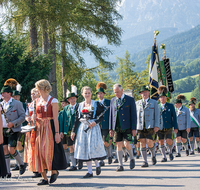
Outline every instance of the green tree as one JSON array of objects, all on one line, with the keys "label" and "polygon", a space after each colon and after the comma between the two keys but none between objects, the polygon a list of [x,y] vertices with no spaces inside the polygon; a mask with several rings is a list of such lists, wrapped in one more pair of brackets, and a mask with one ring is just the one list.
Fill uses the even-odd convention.
[{"label": "green tree", "polygon": [[[94,43],[94,37],[98,39],[106,39],[110,45],[119,45],[121,41],[120,39],[122,30],[120,29],[116,23],[123,17],[117,12],[118,0],[108,0],[104,1],[100,0],[95,1],[91,0],[86,1],[78,0],[60,0],[56,1],[52,0],[29,0],[31,1],[21,0],[15,1],[0,0],[0,4],[6,5],[9,11],[8,17],[10,21],[14,21],[16,28],[20,31],[26,32],[27,27],[30,23],[30,29],[29,34],[31,47],[46,48],[43,52],[48,52],[47,47],[51,51],[53,63],[51,71],[49,75],[49,79],[53,86],[53,91],[56,92],[56,50],[61,49],[61,50],[57,52],[62,58],[67,57],[67,59],[63,59],[63,77],[68,75],[69,71],[64,68],[69,68],[69,65],[78,62],[82,65],[84,64],[84,60],[82,54],[87,51],[93,55],[98,62],[100,61],[108,67],[113,67],[113,63],[106,61],[106,58],[111,52],[108,48],[100,47]],[[64,84],[68,81],[62,78],[64,90],[65,91],[67,84]],[[37,41],[42,39],[42,43]],[[48,47],[48,39],[50,43]],[[57,97],[57,94],[53,96]],[[62,43],[62,47],[60,47]]]},{"label": "green tree", "polygon": [[191,96],[197,98],[198,102],[200,99],[200,90],[197,86],[197,88],[195,88],[192,92]]},{"label": "green tree", "polygon": [[99,81],[97,82],[104,82],[107,86],[107,88],[105,96],[106,99],[110,99],[114,97],[113,91],[113,87],[114,83],[112,79],[110,77],[108,71],[109,70],[100,64],[99,68],[98,69],[98,75]]},{"label": "green tree", "polygon": [[3,35],[3,33],[0,33],[0,68],[1,66],[0,75],[0,88],[2,87],[5,81],[9,78],[13,78],[17,80],[22,86],[21,96],[21,100],[24,101],[27,99],[30,101],[30,93],[31,89],[35,87],[35,82],[41,79],[48,79],[47,72],[48,74],[51,68],[51,58],[47,55],[39,55],[35,56],[36,52],[32,51],[27,52],[26,49],[25,38],[19,38],[15,35],[11,34]]},{"label": "green tree", "polygon": [[84,100],[81,94],[81,89],[85,86],[89,86],[92,90],[92,99],[96,100],[97,99],[96,92],[96,87],[97,83],[94,73],[91,71],[87,71],[89,72],[85,72],[81,80],[78,84],[77,86],[78,90],[78,91],[80,95],[78,99],[79,102]]},{"label": "green tree", "polygon": [[132,69],[135,67],[135,63],[133,61],[132,63],[130,59],[130,55],[128,51],[129,50],[126,50],[124,58],[122,58],[116,57],[116,58],[118,62],[118,66],[116,70],[117,74],[118,72],[117,76],[119,76],[119,82],[123,87],[124,89],[128,88],[127,83],[125,83],[125,80],[128,80],[131,76],[136,75],[138,74]]},{"label": "green tree", "polygon": [[140,99],[141,99],[141,97],[139,93],[141,86],[146,85],[148,85],[148,81],[149,77],[148,73],[149,67],[150,55],[149,55],[146,60],[145,65],[146,63],[147,67],[145,70],[141,71],[141,73],[134,72],[134,74],[129,77],[128,76],[125,80],[125,83],[128,89],[132,90],[132,93],[136,101]]}]

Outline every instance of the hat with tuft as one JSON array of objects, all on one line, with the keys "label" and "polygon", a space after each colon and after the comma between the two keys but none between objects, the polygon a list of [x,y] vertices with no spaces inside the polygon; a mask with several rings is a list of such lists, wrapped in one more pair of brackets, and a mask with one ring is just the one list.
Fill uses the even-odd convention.
[{"label": "hat with tuft", "polygon": [[178,95],[175,101],[175,103],[181,103],[181,104],[183,103],[181,102],[186,100],[186,97],[184,95],[180,94],[181,95]]},{"label": "hat with tuft", "polygon": [[164,92],[166,95],[168,91],[166,86],[162,85],[160,87],[159,85],[158,92],[159,95]]},{"label": "hat with tuft", "polygon": [[107,89],[107,85],[103,82],[99,82],[96,87],[97,93],[96,91],[96,95],[98,92],[103,92],[105,95],[105,91],[103,91]]}]

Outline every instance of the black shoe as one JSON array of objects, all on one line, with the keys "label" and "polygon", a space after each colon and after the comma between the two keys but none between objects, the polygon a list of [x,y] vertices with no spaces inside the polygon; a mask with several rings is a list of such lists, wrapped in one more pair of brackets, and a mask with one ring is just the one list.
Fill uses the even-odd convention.
[{"label": "black shoe", "polygon": [[112,157],[108,157],[108,164],[111,164],[112,162]]},{"label": "black shoe", "polygon": [[50,183],[54,183],[56,181],[59,174],[58,170],[57,173],[58,174],[52,174],[50,179]]},{"label": "black shoe", "polygon": [[136,156],[137,155],[137,151],[136,153],[135,148],[133,148],[133,155]]},{"label": "black shoe", "polygon": [[84,176],[82,177],[84,178],[89,178],[93,177],[93,174],[88,173]]},{"label": "black shoe", "polygon": [[198,146],[197,151],[199,154],[200,152],[200,148]]},{"label": "black shoe", "polygon": [[135,161],[136,160],[132,159],[130,161],[130,169],[133,169],[135,166]]},{"label": "black shoe", "polygon": [[99,166],[100,167],[96,167],[96,175],[100,175],[101,171],[101,167]]},{"label": "black shoe", "polygon": [[36,185],[48,185],[48,183],[49,185],[48,180],[41,179],[39,183]]},{"label": "black shoe", "polygon": [[126,153],[124,157],[124,162],[127,162],[128,159],[128,155]]},{"label": "black shoe", "polygon": [[167,158],[164,158],[160,161],[163,162],[167,162]]},{"label": "black shoe", "polygon": [[186,150],[186,156],[189,156],[189,150]]},{"label": "black shoe", "polygon": [[154,166],[157,162],[155,155],[153,158],[152,156],[152,163]]},{"label": "black shoe", "polygon": [[78,167],[78,168],[80,171],[83,167],[83,162],[79,160]]},{"label": "black shoe", "polygon": [[170,154],[169,155],[170,160],[171,162],[174,158],[174,157],[172,153]]},{"label": "black shoe", "polygon": [[181,154],[179,153],[175,156],[177,157],[181,157]]},{"label": "black shoe", "polygon": [[16,164],[14,168],[13,167],[12,171],[16,171],[19,170],[19,166]]},{"label": "black shoe", "polygon": [[67,163],[67,165],[66,170],[69,166],[70,168],[70,163]]},{"label": "black shoe", "polygon": [[101,167],[104,166],[105,166],[105,164],[103,160],[102,159],[99,163]]},{"label": "black shoe", "polygon": [[70,167],[69,171],[76,171],[77,169],[77,167],[73,166],[71,167]]},{"label": "black shoe", "polygon": [[166,151],[166,155],[170,154],[168,153],[170,152]]},{"label": "black shoe", "polygon": [[118,166],[116,170],[117,172],[120,171],[124,171],[124,170],[123,166]]},{"label": "black shoe", "polygon": [[195,154],[193,150],[190,154],[190,155],[194,155]]},{"label": "black shoe", "polygon": [[141,167],[149,167],[148,163],[146,162],[144,162],[142,166],[141,164]]},{"label": "black shoe", "polygon": [[115,163],[119,163],[118,159],[117,159],[113,162]]},{"label": "black shoe", "polygon": [[26,169],[26,165],[24,164],[25,165],[20,165],[20,172],[19,170],[20,175],[24,174],[24,173]]},{"label": "black shoe", "polygon": [[6,175],[6,178],[11,178],[11,173],[10,173]]},{"label": "black shoe", "polygon": [[137,154],[136,159],[139,159],[140,157],[140,155],[138,155]]},{"label": "black shoe", "polygon": [[31,177],[33,178],[37,178],[42,177],[41,173],[35,172],[34,171],[34,176]]},{"label": "black shoe", "polygon": [[172,151],[172,153],[176,152],[175,148],[173,148]]}]

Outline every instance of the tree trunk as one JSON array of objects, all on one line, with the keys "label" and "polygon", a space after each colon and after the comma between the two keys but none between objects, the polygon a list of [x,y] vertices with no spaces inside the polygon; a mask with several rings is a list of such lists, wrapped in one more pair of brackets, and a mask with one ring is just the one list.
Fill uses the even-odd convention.
[{"label": "tree trunk", "polygon": [[64,41],[65,36],[65,32],[61,29],[61,49],[62,65],[62,69],[61,67],[62,71],[62,82],[63,94],[63,98],[66,98],[66,93],[68,88],[68,84],[66,79],[65,77],[67,68],[66,70],[66,67],[67,63],[66,54],[65,39]]},{"label": "tree trunk", "polygon": [[37,28],[34,12],[35,12],[34,9],[35,9],[34,4],[34,0],[30,0],[30,14],[29,18],[30,26],[30,49],[33,50],[37,50],[38,48],[37,32]]},{"label": "tree trunk", "polygon": [[42,46],[43,54],[48,54],[49,44],[49,42],[47,30],[47,23],[48,22],[44,21],[42,23]]},{"label": "tree trunk", "polygon": [[55,98],[57,98],[57,87],[56,72],[56,44],[55,33],[55,29],[54,31],[50,33],[49,38],[50,36],[50,42],[49,44],[52,57],[52,61],[53,63],[51,71],[49,75],[49,82],[51,83],[52,87],[52,92],[50,94]]}]

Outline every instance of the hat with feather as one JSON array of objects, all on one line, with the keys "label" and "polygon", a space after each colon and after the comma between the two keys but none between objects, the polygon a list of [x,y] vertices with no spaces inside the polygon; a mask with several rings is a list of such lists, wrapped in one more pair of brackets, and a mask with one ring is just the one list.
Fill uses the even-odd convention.
[{"label": "hat with feather", "polygon": [[71,97],[75,97],[78,98],[77,91],[77,87],[75,85],[71,85],[71,93],[68,89],[67,92],[67,99]]},{"label": "hat with feather", "polygon": [[16,90],[14,90],[12,96],[20,95],[22,86],[19,84],[16,85]]},{"label": "hat with feather", "polygon": [[183,103],[181,102],[186,100],[186,97],[183,95],[181,94],[177,96],[175,102],[176,103],[181,103],[181,104]]},{"label": "hat with feather", "polygon": [[159,85],[158,91],[159,97],[164,96],[168,97],[167,96],[167,91],[168,91],[166,86],[162,85],[160,87]]},{"label": "hat with feather", "polygon": [[194,104],[195,105],[197,101],[198,100],[194,97],[192,97],[189,102],[189,105]]},{"label": "hat with feather", "polygon": [[194,98],[193,96],[190,100],[190,101],[194,101],[196,104],[197,100],[195,97]]},{"label": "hat with feather", "polygon": [[97,95],[100,91],[101,92],[105,94],[105,91],[103,91],[107,89],[107,85],[103,82],[99,82],[96,86],[96,91],[97,89],[96,93]]},{"label": "hat with feather", "polygon": [[15,79],[11,78],[10,78],[6,80],[3,87],[2,86],[1,93],[6,92],[14,93],[13,92],[14,89],[15,91],[18,84],[19,86],[19,84]]}]

